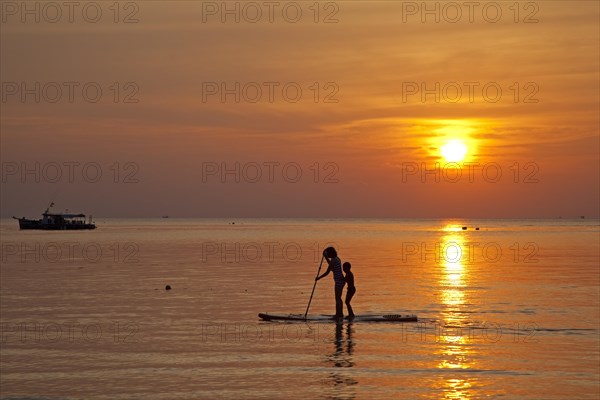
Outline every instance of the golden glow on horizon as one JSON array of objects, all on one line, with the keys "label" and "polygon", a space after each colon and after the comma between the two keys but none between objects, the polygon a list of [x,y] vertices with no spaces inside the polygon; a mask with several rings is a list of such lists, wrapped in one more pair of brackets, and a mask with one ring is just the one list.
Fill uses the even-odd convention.
[{"label": "golden glow on horizon", "polygon": [[443,232],[458,232],[462,231],[462,226],[464,226],[464,224],[460,223],[449,223],[444,226],[444,227],[440,229]]}]

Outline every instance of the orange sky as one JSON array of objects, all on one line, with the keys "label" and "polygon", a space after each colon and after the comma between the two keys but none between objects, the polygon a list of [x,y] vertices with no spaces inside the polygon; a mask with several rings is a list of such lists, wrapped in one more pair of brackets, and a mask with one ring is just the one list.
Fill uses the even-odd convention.
[{"label": "orange sky", "polygon": [[[480,2],[488,10],[474,9],[471,23],[466,2],[438,2],[440,23],[433,14],[423,14],[421,2],[365,1],[321,2],[317,16],[312,2],[275,2],[272,24],[263,6],[263,17],[253,24],[254,8],[241,9],[239,24],[233,15],[221,15],[221,2],[150,2],[123,3],[115,24],[112,2],[99,2],[103,14],[97,23],[86,22],[81,9],[74,10],[71,24],[65,8],[58,23],[49,22],[56,14],[40,5],[38,24],[31,14],[3,6],[1,17],[1,99],[2,217],[38,214],[53,199],[58,206],[102,216],[308,217],[599,217],[599,7],[596,1],[544,1],[519,3],[518,16],[513,2]],[[451,139],[461,139],[468,147],[466,162],[474,163],[472,180],[463,164],[461,180],[453,183],[438,149]],[[240,183],[232,176],[204,175],[212,165],[233,167],[240,162]],[[214,83],[232,88],[240,82],[240,99],[205,92]],[[103,90],[98,102],[87,102],[80,90],[89,81]],[[54,104],[52,81],[65,88],[65,82],[77,82],[72,103],[65,89]],[[100,167],[103,176],[94,183],[80,169],[88,162]],[[40,103],[35,103],[35,94],[23,95],[20,84],[33,89],[40,82]],[[439,183],[432,174],[421,177],[421,168],[434,169],[440,163]],[[440,84],[439,102],[433,93],[421,98],[421,85],[433,90]],[[282,87],[286,86],[291,99],[299,86],[303,93],[297,102],[286,100]],[[462,18],[451,23],[456,14],[450,3],[461,5]],[[295,7],[303,11],[298,23],[289,22]],[[37,161],[41,170],[21,177],[23,167],[34,169]],[[78,163],[70,183],[66,164]],[[53,183],[55,165],[60,165],[62,178]],[[299,168],[303,174],[296,183],[290,174]],[[263,177],[253,184],[257,164]],[[503,14],[492,24],[495,6]],[[115,81],[119,90],[119,102],[114,103]],[[262,88],[262,96],[255,103],[256,87]],[[138,103],[123,103],[129,93]],[[497,87],[503,92],[493,103]],[[122,23],[127,16],[137,23]],[[274,88],[271,102],[268,85]]]}]

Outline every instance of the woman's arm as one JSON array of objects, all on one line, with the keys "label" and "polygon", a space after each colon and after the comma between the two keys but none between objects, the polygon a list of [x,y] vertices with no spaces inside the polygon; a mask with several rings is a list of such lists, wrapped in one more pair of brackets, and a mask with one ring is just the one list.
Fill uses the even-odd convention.
[{"label": "woman's arm", "polygon": [[314,279],[317,281],[326,276],[332,271],[332,267],[331,264],[330,264],[325,272],[326,273],[324,273],[320,276]]}]

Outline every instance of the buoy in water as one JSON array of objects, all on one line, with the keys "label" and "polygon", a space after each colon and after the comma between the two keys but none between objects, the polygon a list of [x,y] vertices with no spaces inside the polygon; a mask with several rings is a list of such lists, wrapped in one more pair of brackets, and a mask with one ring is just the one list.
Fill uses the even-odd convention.
[{"label": "buoy in water", "polygon": [[171,290],[171,286],[170,285],[166,285],[165,288],[165,290]]}]

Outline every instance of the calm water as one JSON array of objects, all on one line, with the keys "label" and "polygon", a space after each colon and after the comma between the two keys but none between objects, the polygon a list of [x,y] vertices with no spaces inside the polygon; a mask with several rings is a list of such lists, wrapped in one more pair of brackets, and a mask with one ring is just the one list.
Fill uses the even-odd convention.
[{"label": "calm water", "polygon": [[[15,220],[2,220],[1,323],[1,398],[60,399],[329,398],[333,399],[374,398],[456,399],[503,398],[536,399],[597,399],[599,395],[600,231],[599,220],[236,220],[234,225],[225,220],[97,220],[99,230],[87,232],[18,232]],[[419,323],[364,323],[322,324],[258,322],[257,312],[304,313],[323,248],[330,244],[337,246],[341,259],[352,263],[358,291],[352,303],[356,313],[414,313],[420,317]],[[333,283],[329,276],[318,283],[310,313],[334,313]]]}]

